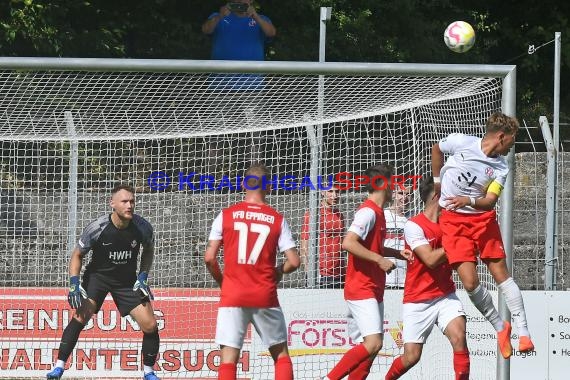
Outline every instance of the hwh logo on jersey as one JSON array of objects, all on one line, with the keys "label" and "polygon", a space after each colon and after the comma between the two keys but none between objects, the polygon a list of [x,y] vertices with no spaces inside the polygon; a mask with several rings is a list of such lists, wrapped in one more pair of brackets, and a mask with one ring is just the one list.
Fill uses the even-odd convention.
[{"label": "hwh logo on jersey", "polygon": [[124,250],[126,251],[113,251],[109,252],[109,259],[114,262],[118,260],[128,260],[132,258],[132,252],[128,250]]}]

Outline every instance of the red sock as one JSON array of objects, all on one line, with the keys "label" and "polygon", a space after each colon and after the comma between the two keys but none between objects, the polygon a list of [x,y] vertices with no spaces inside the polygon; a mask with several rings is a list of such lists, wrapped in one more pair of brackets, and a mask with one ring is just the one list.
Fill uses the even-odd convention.
[{"label": "red sock", "polygon": [[365,380],[369,374],[373,361],[371,360],[365,360],[360,363],[358,367],[351,371],[348,377],[348,380]]},{"label": "red sock", "polygon": [[460,351],[454,353],[453,361],[455,373],[455,380],[469,380],[470,366],[470,359],[468,350]]},{"label": "red sock", "polygon": [[278,358],[275,364],[275,380],[294,380],[293,373],[293,367],[292,362],[289,356],[283,356]]},{"label": "red sock", "polygon": [[344,355],[334,368],[331,371],[327,376],[331,380],[340,380],[348,374],[353,370],[360,365],[360,363],[368,359],[370,355],[366,349],[363,344],[359,344],[344,354]]},{"label": "red sock", "polygon": [[236,364],[232,363],[222,363],[219,368],[218,375],[218,379],[221,380],[236,380]]},{"label": "red sock", "polygon": [[404,367],[401,356],[398,356],[393,362],[387,374],[386,375],[385,380],[395,380],[399,378],[409,370]]}]

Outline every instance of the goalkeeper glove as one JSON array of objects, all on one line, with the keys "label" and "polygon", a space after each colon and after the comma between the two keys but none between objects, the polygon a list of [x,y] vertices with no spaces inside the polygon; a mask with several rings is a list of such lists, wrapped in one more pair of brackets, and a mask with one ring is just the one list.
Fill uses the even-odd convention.
[{"label": "goalkeeper glove", "polygon": [[70,276],[70,284],[68,296],[68,303],[70,304],[71,308],[76,309],[80,307],[82,303],[83,299],[87,299],[87,294],[80,284],[79,280],[79,276]]},{"label": "goalkeeper glove", "polygon": [[147,282],[148,274],[147,272],[140,272],[136,281],[133,287],[133,291],[137,291],[141,293],[145,296],[143,297],[147,297],[151,300],[154,300],[154,297]]}]

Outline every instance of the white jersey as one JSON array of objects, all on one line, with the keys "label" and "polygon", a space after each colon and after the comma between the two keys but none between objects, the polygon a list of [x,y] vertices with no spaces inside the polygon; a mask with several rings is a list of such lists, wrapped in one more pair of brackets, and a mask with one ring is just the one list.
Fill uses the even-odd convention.
[{"label": "white jersey", "polygon": [[[386,237],[384,241],[384,247],[392,248],[399,251],[403,250],[405,246],[404,233],[404,229],[407,219],[405,216],[395,214],[395,213],[388,209],[384,209],[384,214],[386,222]],[[395,263],[396,268],[386,275],[386,286],[391,287],[399,287],[403,288],[405,283],[407,261],[388,257],[388,259]]]},{"label": "white jersey", "polygon": [[[455,133],[439,141],[439,147],[442,152],[450,155],[440,173],[441,181],[441,194],[439,202],[440,206],[445,208],[447,202],[446,198],[457,196],[464,196],[478,198],[486,197],[488,186],[494,181],[504,187],[509,170],[505,157],[500,155],[496,157],[489,157],[484,154],[481,148],[482,138]],[[481,213],[485,211],[475,209],[470,206],[465,206],[455,211],[462,213]]]}]

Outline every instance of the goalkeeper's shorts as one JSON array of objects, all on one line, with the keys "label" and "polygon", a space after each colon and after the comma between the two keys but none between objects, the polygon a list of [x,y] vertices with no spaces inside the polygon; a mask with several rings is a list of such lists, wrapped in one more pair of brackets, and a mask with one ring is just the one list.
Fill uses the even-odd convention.
[{"label": "goalkeeper's shorts", "polygon": [[99,273],[90,273],[83,276],[83,288],[86,290],[88,297],[96,302],[97,306],[95,313],[97,313],[101,307],[108,293],[110,293],[122,317],[129,315],[130,311],[145,301],[140,296],[137,292],[133,291],[132,286],[126,287],[118,287],[112,284],[117,280]]}]

